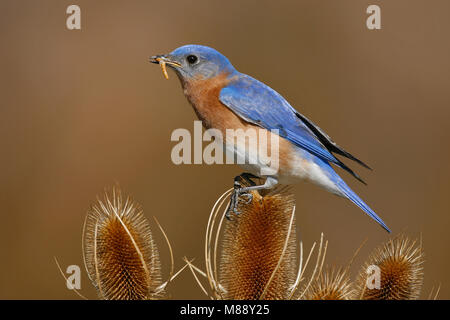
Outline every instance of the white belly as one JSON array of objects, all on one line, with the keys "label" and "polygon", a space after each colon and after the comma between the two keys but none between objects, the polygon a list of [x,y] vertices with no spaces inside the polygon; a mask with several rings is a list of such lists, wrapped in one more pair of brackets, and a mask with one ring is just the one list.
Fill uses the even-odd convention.
[{"label": "white belly", "polygon": [[272,166],[268,165],[258,155],[258,147],[237,141],[238,142],[227,139],[224,145],[225,151],[229,156],[234,157],[233,163],[240,165],[244,171],[261,177],[266,176],[271,176],[277,179],[280,184],[296,184],[302,181],[306,181],[317,185],[332,193],[342,196],[342,193],[329,176],[327,172],[321,168],[318,164],[311,160],[312,156],[307,152],[299,148],[294,149],[295,153],[290,155],[287,167],[283,168],[277,168],[276,172],[269,174],[262,174],[265,172],[271,172]]},{"label": "white belly", "polygon": [[285,174],[279,176],[279,183],[295,184],[295,183],[303,180],[304,181],[310,182],[334,194],[341,196],[343,195],[336,184],[332,180],[327,172],[323,169],[315,162],[306,160],[299,158],[290,162],[290,167]]}]

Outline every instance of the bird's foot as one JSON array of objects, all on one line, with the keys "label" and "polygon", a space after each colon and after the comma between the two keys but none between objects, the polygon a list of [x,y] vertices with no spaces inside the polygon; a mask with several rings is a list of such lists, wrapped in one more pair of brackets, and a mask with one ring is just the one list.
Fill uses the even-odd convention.
[{"label": "bird's foot", "polygon": [[242,187],[241,182],[240,184],[239,180],[237,176],[235,179],[233,192],[230,198],[230,203],[228,208],[226,212],[226,218],[231,221],[231,214],[234,213],[238,215],[242,213],[238,210],[239,203],[243,197],[248,199],[244,201],[245,204],[249,204],[252,202],[253,198],[253,194],[252,193],[247,191],[245,187]]}]

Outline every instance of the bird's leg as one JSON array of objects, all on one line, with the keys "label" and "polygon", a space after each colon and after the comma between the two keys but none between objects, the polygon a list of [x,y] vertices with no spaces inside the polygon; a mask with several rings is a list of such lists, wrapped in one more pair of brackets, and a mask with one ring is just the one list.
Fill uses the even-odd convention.
[{"label": "bird's leg", "polygon": [[247,181],[250,185],[255,185],[255,184],[250,178],[250,174],[244,173],[240,175],[235,177],[234,180],[234,189],[232,195],[231,193],[230,201],[226,214],[226,218],[230,220],[231,218],[231,212],[235,212],[236,214],[240,214],[237,210],[240,192],[239,194],[239,190],[243,187],[242,186],[240,181],[243,179]]},{"label": "bird's leg", "polygon": [[240,175],[235,177],[234,180],[234,189],[232,197],[232,200],[230,200],[230,203],[233,202],[233,211],[237,213],[237,211],[236,211],[240,195],[241,196],[249,198],[246,202],[246,204],[250,203],[252,200],[252,194],[250,193],[244,193],[238,192],[243,188],[242,183],[243,182],[247,183],[245,184],[251,186],[256,186],[256,183],[251,179],[257,179],[258,177],[250,173],[245,172]]},{"label": "bird's leg", "polygon": [[[256,183],[251,179],[259,179],[259,177],[250,173],[244,172],[239,176],[235,177],[234,182],[235,190],[237,189],[241,189],[243,188],[240,182],[240,181],[244,180],[248,186],[256,186]],[[245,192],[237,195],[237,197],[242,196],[249,198],[248,199],[245,204],[249,204],[252,200],[253,197],[251,193],[247,192]],[[237,206],[237,201],[236,203],[236,208]]]},{"label": "bird's leg", "polygon": [[[248,205],[253,199],[253,195],[249,192],[257,190],[270,189],[275,186],[278,182],[276,178],[271,177],[267,177],[265,183],[261,185],[256,185],[250,178],[259,178],[249,173],[245,173],[235,177],[234,186],[234,190],[232,194],[230,199],[230,203],[226,213],[226,216],[229,220],[231,216],[231,212],[233,212],[237,215],[241,214],[237,209],[240,196],[244,196],[248,198],[246,202]],[[239,180],[244,179],[252,185],[243,188]]]}]

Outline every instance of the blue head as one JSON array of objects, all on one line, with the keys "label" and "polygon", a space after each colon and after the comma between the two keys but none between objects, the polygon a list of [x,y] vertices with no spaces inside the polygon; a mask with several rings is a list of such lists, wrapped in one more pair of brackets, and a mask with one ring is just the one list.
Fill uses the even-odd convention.
[{"label": "blue head", "polygon": [[198,45],[186,45],[176,49],[169,54],[153,56],[150,58],[150,62],[157,63],[164,63],[174,70],[182,81],[187,81],[195,79],[206,79],[214,77],[224,73],[229,74],[233,73],[236,71],[227,58],[216,50],[209,47]]}]

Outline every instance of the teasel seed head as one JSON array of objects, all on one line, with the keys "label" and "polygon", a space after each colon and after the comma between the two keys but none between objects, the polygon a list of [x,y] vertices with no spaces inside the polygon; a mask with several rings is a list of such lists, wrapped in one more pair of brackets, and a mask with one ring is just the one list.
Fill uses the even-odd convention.
[{"label": "teasel seed head", "polygon": [[[357,294],[356,299],[371,300],[411,300],[419,298],[422,286],[424,274],[423,272],[424,254],[421,244],[416,240],[413,241],[404,235],[400,235],[376,249],[372,254],[361,271],[357,281]],[[373,286],[368,287],[367,283],[371,276],[368,272],[373,265],[379,268],[380,272],[380,289],[375,288],[371,289]]]},{"label": "teasel seed head", "polygon": [[162,298],[164,294],[162,288],[161,268],[158,251],[153,240],[149,223],[143,215],[142,208],[129,197],[124,200],[120,188],[116,186],[111,191],[105,191],[103,199],[99,199],[90,209],[87,214],[83,235],[83,248],[85,265],[90,279],[98,291],[99,297],[103,299],[126,300],[138,300]]},{"label": "teasel seed head", "polygon": [[[233,188],[228,190],[219,197],[212,208],[206,229],[205,242],[205,254],[206,270],[203,271],[186,258],[184,260],[189,267],[198,285],[205,295],[212,299],[300,299],[304,294],[304,290],[299,291],[306,279],[311,283],[315,275],[320,273],[325,258],[328,241],[324,241],[322,233],[311,277],[306,277],[305,272],[317,245],[316,241],[312,246],[305,260],[303,253],[303,242],[299,242],[299,254],[298,263],[295,254],[297,250],[295,227],[295,204],[293,196],[286,187],[282,186],[268,191],[252,192],[253,198],[251,202],[240,202],[238,207],[239,215],[233,215],[231,221],[225,219],[229,196],[233,193]],[[207,279],[211,293],[202,283],[199,276]]]},{"label": "teasel seed head", "polygon": [[352,286],[348,273],[348,269],[339,268],[339,269],[333,267],[333,268],[328,267],[317,277],[313,280],[310,286],[306,290],[304,296],[304,300],[348,300],[352,299],[353,295],[353,291]]},{"label": "teasel seed head", "polygon": [[250,204],[241,203],[239,207],[241,214],[237,216],[233,216],[233,220],[225,222],[220,259],[220,272],[218,281],[222,287],[222,299],[288,299],[291,293],[291,289],[296,279],[296,237],[294,215],[294,199],[292,193],[282,192],[274,192],[263,197],[258,192],[253,191],[253,200]]}]

